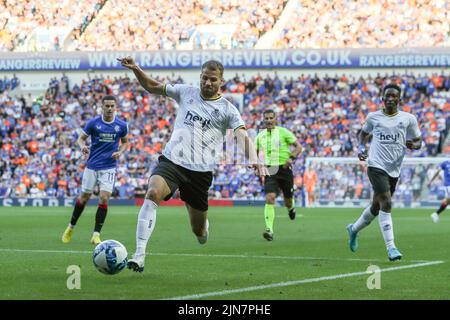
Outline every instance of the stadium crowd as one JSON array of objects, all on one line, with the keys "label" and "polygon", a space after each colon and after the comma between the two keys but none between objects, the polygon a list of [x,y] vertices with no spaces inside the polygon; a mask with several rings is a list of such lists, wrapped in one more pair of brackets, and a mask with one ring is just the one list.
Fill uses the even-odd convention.
[{"label": "stadium crowd", "polygon": [[[68,27],[72,29],[69,36],[73,43],[67,42],[66,50],[151,50],[184,48],[181,44],[193,41],[195,49],[216,49],[253,48],[262,35],[272,30],[286,6],[287,0],[264,1],[258,0],[179,0],[175,1],[157,0],[153,1],[137,0],[126,1],[114,0],[59,1],[51,0],[1,0],[0,5],[0,51],[18,50],[37,27]],[[381,1],[375,0],[353,1],[299,0],[291,14],[272,45],[276,48],[367,48],[380,47],[385,48],[450,46],[450,2],[441,0],[395,0]],[[191,38],[200,25],[223,25],[233,25],[234,29],[229,39],[215,34],[198,32]],[[55,39],[51,50],[62,50],[64,39]]]},{"label": "stadium crowd", "polygon": [[[10,87],[0,94],[0,197],[73,197],[79,193],[83,164],[80,151],[76,143],[79,131],[87,121],[99,112],[101,97],[106,94],[112,94],[118,97],[120,117],[125,118],[129,124],[130,149],[120,160],[115,188],[113,196],[123,198],[139,197],[145,193],[147,178],[168,138],[175,118],[177,105],[172,99],[150,95],[144,91],[136,80],[98,76],[84,80],[81,84],[72,85],[64,74],[60,79],[52,78],[45,96],[35,99],[30,96],[13,97]],[[248,129],[262,129],[262,110],[272,108],[277,112],[280,125],[288,128],[295,133],[304,149],[301,157],[296,160],[294,167],[295,195],[298,199],[302,195],[305,157],[354,157],[357,149],[356,134],[361,128],[367,113],[376,110],[381,103],[379,96],[380,88],[389,81],[396,81],[404,88],[403,109],[417,115],[424,140],[424,148],[408,155],[423,157],[450,151],[443,143],[450,127],[450,75],[415,76],[407,74],[395,76],[382,76],[358,78],[351,76],[327,76],[323,77],[302,75],[297,78],[282,79],[277,76],[257,76],[247,79],[239,74],[225,82],[223,89],[225,94],[233,93],[242,95],[243,104],[241,112]],[[262,187],[256,176],[246,167],[223,162],[217,166],[210,194],[211,198],[256,199],[262,198]],[[337,168],[324,163],[322,168],[317,171],[318,177],[316,189],[319,196],[330,200],[351,195],[363,199],[369,192],[363,171],[355,166]],[[183,79],[174,76],[158,79],[163,82],[182,83]],[[410,174],[400,184],[410,185],[415,175]]]},{"label": "stadium crowd", "polygon": [[349,47],[353,48],[396,47],[423,47],[450,46],[450,2],[446,1],[426,0],[416,0],[400,1],[396,0],[382,1],[375,0],[353,1],[340,0],[336,1],[318,0],[309,0],[305,1],[299,1],[287,24],[283,28],[274,47],[281,48],[342,48]]},{"label": "stadium crowd", "polygon": [[197,26],[206,24],[223,25],[235,25],[236,29],[232,36],[232,42],[217,41],[213,35],[197,39],[197,48],[204,49],[252,48],[261,35],[271,29],[283,9],[284,0],[269,1],[255,0],[229,0],[219,1],[215,0],[201,1],[182,0],[176,1],[157,0],[155,1],[135,0],[130,1],[110,0],[99,13],[98,17],[88,26],[83,34],[75,37],[75,43],[72,47],[78,50],[144,50],[177,49],[181,43],[188,41],[195,31]]},{"label": "stadium crowd", "polygon": [[[39,27],[69,27],[75,30],[82,30],[86,27],[106,1],[107,0],[85,0],[81,1],[71,0],[62,1],[34,0],[4,0],[0,2],[0,51],[12,51],[24,44],[27,39],[32,33],[32,31]],[[64,39],[53,39],[54,47],[50,50],[60,50]]]}]

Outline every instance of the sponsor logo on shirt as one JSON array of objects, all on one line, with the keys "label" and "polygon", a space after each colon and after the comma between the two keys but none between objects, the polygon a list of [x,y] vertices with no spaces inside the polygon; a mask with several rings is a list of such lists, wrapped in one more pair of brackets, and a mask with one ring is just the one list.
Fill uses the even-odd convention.
[{"label": "sponsor logo on shirt", "polygon": [[201,127],[204,128],[210,125],[211,124],[211,120],[210,119],[206,119],[200,116],[194,112],[188,111],[185,117],[185,119],[184,124],[193,126],[197,123],[201,124]]},{"label": "sponsor logo on shirt", "polygon": [[116,136],[116,134],[112,133],[99,133],[99,142],[115,142]]},{"label": "sponsor logo on shirt", "polygon": [[379,141],[382,143],[388,143],[386,144],[393,143],[398,143],[396,142],[400,140],[400,133],[394,134],[389,134],[381,132],[378,133]]}]

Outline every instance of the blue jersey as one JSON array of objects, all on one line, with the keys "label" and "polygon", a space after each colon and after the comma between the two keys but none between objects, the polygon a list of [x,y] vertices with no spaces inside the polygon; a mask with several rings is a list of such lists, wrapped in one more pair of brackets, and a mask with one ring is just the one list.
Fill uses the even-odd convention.
[{"label": "blue jersey", "polygon": [[102,170],[116,167],[117,162],[111,155],[118,150],[119,146],[119,141],[122,137],[126,137],[128,133],[128,126],[126,122],[117,117],[110,123],[104,121],[100,115],[88,121],[83,132],[91,137],[91,141],[90,154],[87,163],[87,168],[94,170]]},{"label": "blue jersey", "polygon": [[450,186],[450,162],[449,160],[445,160],[440,166],[444,173],[444,186]]}]

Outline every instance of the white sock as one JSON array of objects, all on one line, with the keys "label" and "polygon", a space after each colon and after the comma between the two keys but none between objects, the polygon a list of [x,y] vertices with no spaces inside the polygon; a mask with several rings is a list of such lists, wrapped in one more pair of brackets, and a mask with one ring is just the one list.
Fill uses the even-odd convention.
[{"label": "white sock", "polygon": [[93,235],[94,236],[100,236],[100,233],[99,232],[95,232],[94,230]]},{"label": "white sock", "polygon": [[380,227],[387,249],[395,248],[394,240],[393,225],[392,220],[391,213],[385,212],[381,210],[379,212],[379,223]]},{"label": "white sock", "polygon": [[205,244],[207,241],[209,233],[209,223],[208,218],[205,223],[206,233],[206,235],[204,236],[197,237],[199,243],[201,244]]},{"label": "white sock", "polygon": [[138,216],[138,220],[136,234],[136,255],[145,255],[147,243],[153,231],[154,227],[156,223],[156,210],[158,206],[151,200],[145,199]]},{"label": "white sock", "polygon": [[361,215],[353,225],[352,227],[352,231],[354,232],[358,232],[364,228],[369,225],[376,216],[373,215],[370,210],[371,206],[369,205],[370,206],[366,207]]}]

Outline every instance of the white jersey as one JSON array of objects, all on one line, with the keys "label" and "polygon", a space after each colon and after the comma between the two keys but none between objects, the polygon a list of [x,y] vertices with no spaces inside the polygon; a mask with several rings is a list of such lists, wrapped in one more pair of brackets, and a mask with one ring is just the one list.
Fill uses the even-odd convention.
[{"label": "white jersey", "polygon": [[163,155],[173,162],[190,170],[202,172],[213,171],[216,157],[222,153],[224,138],[228,129],[236,129],[245,125],[239,112],[236,107],[223,97],[212,100],[202,99],[199,88],[187,85],[176,84],[172,85],[165,85],[165,94],[170,97],[176,100],[179,106],[175,120],[174,129],[169,141],[163,151]]},{"label": "white jersey", "polygon": [[383,170],[390,176],[394,178],[399,177],[402,163],[407,148],[406,141],[420,137],[421,134],[416,117],[409,113],[400,111],[396,114],[391,116],[387,115],[382,111],[377,111],[368,114],[367,118],[362,130],[368,133],[372,133],[373,136],[368,155],[368,166],[378,168]]}]

